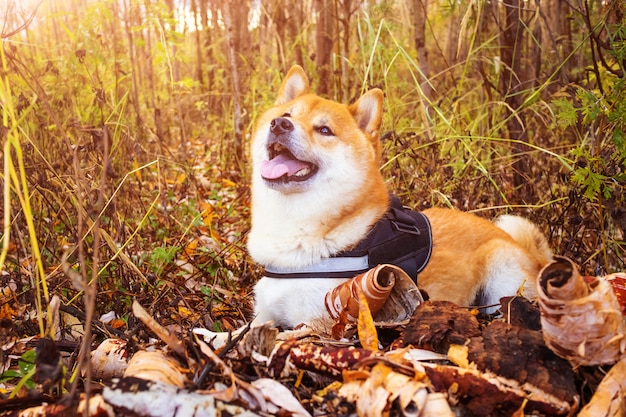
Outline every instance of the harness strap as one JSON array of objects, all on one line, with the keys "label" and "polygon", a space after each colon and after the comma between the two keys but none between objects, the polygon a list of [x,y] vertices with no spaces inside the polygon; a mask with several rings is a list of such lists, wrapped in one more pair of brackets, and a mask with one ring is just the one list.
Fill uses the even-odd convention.
[{"label": "harness strap", "polygon": [[315,264],[300,268],[280,268],[268,266],[265,267],[265,276],[275,278],[350,278],[365,272],[370,269],[368,254],[361,256],[343,256],[324,258]]},{"label": "harness strap", "polygon": [[416,283],[418,273],[425,267],[432,253],[432,234],[430,224],[426,216],[419,212],[412,211],[402,205],[398,198],[394,195],[390,195],[391,202],[389,210],[374,226],[365,238],[353,249],[339,253],[329,258],[324,258],[312,265],[302,268],[278,268],[268,265],[265,269],[265,276],[276,278],[351,278],[380,264],[392,264],[402,268]]}]

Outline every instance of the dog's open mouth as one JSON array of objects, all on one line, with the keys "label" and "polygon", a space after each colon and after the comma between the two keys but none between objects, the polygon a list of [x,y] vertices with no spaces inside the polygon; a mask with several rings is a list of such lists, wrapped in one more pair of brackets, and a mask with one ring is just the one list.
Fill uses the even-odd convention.
[{"label": "dog's open mouth", "polygon": [[297,159],[286,147],[278,143],[274,143],[268,147],[269,159],[262,162],[261,169],[261,176],[266,180],[276,182],[304,181],[310,178],[318,171],[318,166],[310,162]]}]

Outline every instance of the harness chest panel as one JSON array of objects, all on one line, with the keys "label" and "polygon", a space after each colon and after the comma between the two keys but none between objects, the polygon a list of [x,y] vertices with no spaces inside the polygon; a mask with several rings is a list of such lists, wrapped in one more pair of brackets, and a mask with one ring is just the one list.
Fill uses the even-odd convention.
[{"label": "harness chest panel", "polygon": [[402,268],[416,283],[418,274],[426,265],[432,252],[432,236],[430,223],[425,215],[402,206],[397,196],[390,195],[390,208],[385,214],[373,227],[365,238],[353,249],[339,253],[329,258],[325,258],[316,264],[301,268],[284,269],[266,266],[264,276],[276,278],[351,278],[380,264],[392,264]]}]

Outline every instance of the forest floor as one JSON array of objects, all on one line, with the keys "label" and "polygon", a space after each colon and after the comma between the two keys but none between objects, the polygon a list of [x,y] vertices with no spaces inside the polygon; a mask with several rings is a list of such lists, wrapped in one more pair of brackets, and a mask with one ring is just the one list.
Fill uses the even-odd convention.
[{"label": "forest floor", "polygon": [[[358,399],[388,412],[410,414],[408,402],[399,404],[396,384],[415,386],[413,394],[444,392],[451,408],[466,415],[520,415],[533,411],[549,415],[564,415],[588,401],[609,367],[553,368],[543,372],[550,378],[565,371],[572,385],[560,392],[541,391],[542,399],[523,394],[527,376],[498,374],[518,381],[516,387],[492,388],[503,382],[490,382],[479,367],[475,375],[458,376],[458,364],[438,357],[430,369],[401,358],[406,323],[369,336],[378,342],[378,348],[367,350],[353,338],[333,343],[313,332],[291,335],[280,350],[268,358],[278,335],[267,329],[255,334],[258,340],[231,344],[218,352],[219,357],[207,356],[201,341],[190,332],[196,328],[230,332],[246,324],[252,317],[252,286],[262,272],[246,255],[245,239],[249,224],[250,195],[244,174],[235,170],[219,171],[214,156],[206,155],[205,144],[198,141],[175,159],[159,159],[157,165],[135,171],[128,176],[117,175],[115,191],[105,212],[98,283],[93,348],[106,339],[122,339],[125,361],[146,348],[166,350],[183,382],[180,386],[216,393],[218,402],[234,405],[236,414],[250,409],[261,414],[366,415]],[[73,281],[68,269],[79,269],[61,257],[60,247],[71,248],[72,230],[55,218],[50,207],[42,206],[37,223],[46,258],[48,297],[42,309],[49,309],[53,295],[60,299],[60,308],[52,313],[55,320],[45,322],[46,334],[55,334],[63,371],[48,373],[33,369],[33,353],[42,340],[35,307],[43,297],[31,285],[32,266],[23,245],[28,241],[26,225],[14,224],[12,244],[1,279],[0,339],[5,367],[0,379],[2,395],[0,415],[14,415],[30,406],[58,401],[70,392],[71,381],[76,379],[77,356],[84,328],[86,310],[80,285]],[[599,251],[599,225],[592,212],[582,217],[580,207],[570,202],[568,206],[524,210],[548,235],[553,246],[582,266],[583,273],[592,274],[596,264],[585,262]],[[454,321],[475,320],[476,329],[446,329],[445,341],[436,346],[426,344],[421,347],[444,355],[453,338],[449,333],[458,332],[465,343],[473,337],[484,337],[494,322],[511,324],[511,316],[484,316],[468,308],[461,312],[448,306],[436,306],[438,316]],[[451,200],[460,207],[478,210],[499,205],[498,197],[480,189],[480,178],[468,178],[459,182]],[[133,301],[144,307],[155,322],[181,343],[176,349],[156,330],[132,313]],[[288,389],[303,409],[281,403],[273,389],[252,382],[273,379]],[[504,340],[516,340],[517,348],[528,349],[528,343],[543,343],[535,334],[507,327]],[[138,210],[147,214],[135,230],[125,216]],[[488,385],[499,403],[474,401]],[[98,382],[95,392],[112,385],[109,374]],[[351,371],[332,361],[351,356]],[[545,175],[537,184],[557,183],[560,179]],[[538,309],[535,304],[520,314],[537,317]],[[416,208],[428,207],[427,198],[416,199]],[[419,191],[396,190],[404,199]],[[504,168],[501,178],[504,184],[512,180]],[[443,381],[447,378],[465,382],[455,386]],[[519,194],[519,201],[534,199],[536,190],[526,198]],[[152,410],[135,415],[165,415]],[[382,382],[392,375],[401,382]],[[552,162],[536,163],[537,171]],[[360,361],[359,355],[373,356],[369,361]],[[562,232],[570,225],[576,225],[576,231]],[[84,390],[84,382],[78,381],[78,393]],[[87,258],[94,255],[93,247],[87,249]],[[537,321],[526,326],[536,330]],[[433,395],[432,406],[441,400]]]}]

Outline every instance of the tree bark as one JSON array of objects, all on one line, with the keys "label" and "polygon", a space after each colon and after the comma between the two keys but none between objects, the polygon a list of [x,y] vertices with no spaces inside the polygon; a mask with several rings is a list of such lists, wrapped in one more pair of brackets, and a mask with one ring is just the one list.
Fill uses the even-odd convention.
[{"label": "tree bark", "polygon": [[196,78],[202,87],[205,87],[205,82],[203,73],[202,69],[204,61],[204,57],[202,41],[202,25],[201,8],[199,4],[203,0],[191,0],[191,11],[194,18],[194,23],[196,47]]},{"label": "tree bark", "polygon": [[422,103],[422,107],[424,126],[428,126],[427,134],[430,140],[430,129],[431,125],[430,110],[432,101],[433,91],[430,82],[430,66],[426,44],[426,28],[428,0],[414,0],[414,42],[417,55],[417,62],[420,73],[419,75],[421,92],[420,99]]},{"label": "tree bark", "polygon": [[239,52],[239,48],[233,24],[233,17],[231,14],[233,0],[229,0],[224,2],[222,9],[228,44],[228,56],[231,75],[231,83],[233,90],[232,98],[233,102],[233,117],[235,136],[235,141],[234,146],[236,163],[238,165],[243,162],[243,126],[241,114],[240,91],[240,79],[237,58]]},{"label": "tree bark", "polygon": [[341,26],[338,30],[340,33],[342,40],[341,44],[342,50],[342,59],[340,60],[341,70],[341,87],[342,101],[347,102],[352,93],[350,91],[350,78],[348,72],[348,64],[350,60],[351,35],[352,21],[353,15],[358,11],[362,4],[362,0],[342,0],[337,3],[338,13],[338,20]]},{"label": "tree bark", "polygon": [[557,71],[563,84],[568,84],[569,80],[567,68],[570,66],[567,62],[563,67],[562,64],[571,51],[571,36],[569,19],[567,18],[569,11],[569,6],[561,0],[545,0],[538,5],[538,9],[542,23],[542,33],[541,40],[544,64],[548,64],[550,72]]},{"label": "tree bark", "polygon": [[[137,57],[138,53],[134,41],[132,28],[134,24],[133,20],[137,14],[132,11],[133,6],[131,1],[129,0],[124,2],[125,15],[124,19],[126,35],[128,43],[128,48],[129,60],[131,67],[132,80],[131,99],[132,105],[135,112],[136,126],[139,141],[143,140],[144,133],[143,130],[143,124],[139,99],[139,94],[140,88],[138,78],[142,76],[142,72]],[[149,80],[152,81],[151,74]],[[159,137],[159,141],[163,138]]]},{"label": "tree bark", "polygon": [[445,47],[446,53],[447,66],[451,67],[460,61],[460,54],[459,33],[461,26],[461,15],[460,10],[461,4],[453,5],[453,10],[448,18],[450,22],[448,26],[448,34]]},{"label": "tree bark", "polygon": [[523,45],[523,34],[524,26],[521,20],[521,9],[520,0],[502,0],[505,14],[504,25],[500,30],[500,50],[502,66],[502,74],[500,80],[500,90],[507,105],[507,126],[510,138],[515,141],[513,147],[518,156],[513,165],[514,173],[514,183],[515,187],[526,186],[530,172],[526,152],[527,148],[523,143],[529,140],[525,129],[524,114],[519,111],[523,102],[522,87],[522,80],[521,61]]},{"label": "tree bark", "polygon": [[317,17],[316,34],[316,55],[315,59],[319,80],[317,93],[322,96],[328,96],[330,92],[331,80],[330,81],[331,71],[331,62],[333,42],[332,33],[332,15],[331,0],[315,0],[315,9]]},{"label": "tree bark", "polygon": [[295,62],[301,66],[304,66],[304,58],[303,51],[308,45],[300,38],[302,29],[306,26],[304,25],[305,19],[304,2],[297,1],[290,4],[289,15],[287,22],[288,35],[291,43],[294,48]]},{"label": "tree bark", "polygon": [[[201,0],[201,8],[204,21],[203,22],[203,28],[205,28],[205,32],[206,44],[209,46],[207,52],[207,62],[212,64],[208,65],[206,77],[207,79],[208,103],[208,110],[218,115],[222,108],[220,95],[213,93],[215,86],[216,71],[214,63],[216,62],[213,44],[217,42],[213,32],[218,31],[217,16],[218,15],[217,11],[220,9],[219,4],[213,3],[217,0]],[[209,22],[207,10],[211,11],[211,19]]]},{"label": "tree bark", "polygon": [[286,34],[287,24],[287,17],[286,17],[284,0],[278,0],[274,5],[273,3],[274,9],[272,12],[272,19],[274,23],[276,32],[276,53],[278,57],[280,68],[286,69],[287,65],[285,61],[285,43],[287,40]]}]

